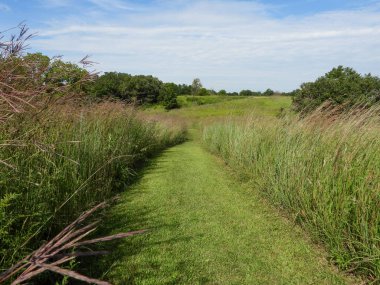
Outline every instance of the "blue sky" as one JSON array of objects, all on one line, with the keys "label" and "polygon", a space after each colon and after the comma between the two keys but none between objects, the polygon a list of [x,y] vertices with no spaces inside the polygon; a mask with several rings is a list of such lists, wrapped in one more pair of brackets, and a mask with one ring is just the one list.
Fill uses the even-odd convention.
[{"label": "blue sky", "polygon": [[260,1],[228,0],[151,0],[140,1],[119,0],[0,0],[0,31],[10,28],[25,20],[32,31],[39,33],[30,43],[31,51],[40,51],[51,56],[64,55],[65,60],[76,61],[88,54],[98,63],[96,67],[99,71],[117,71],[135,74],[151,74],[165,81],[190,84],[194,77],[199,77],[207,88],[237,90],[246,89],[263,90],[269,87],[276,90],[288,91],[296,88],[303,82],[313,80],[338,65],[350,66],[362,73],[372,73],[379,76],[380,56],[380,1],[368,0],[319,0]]}]

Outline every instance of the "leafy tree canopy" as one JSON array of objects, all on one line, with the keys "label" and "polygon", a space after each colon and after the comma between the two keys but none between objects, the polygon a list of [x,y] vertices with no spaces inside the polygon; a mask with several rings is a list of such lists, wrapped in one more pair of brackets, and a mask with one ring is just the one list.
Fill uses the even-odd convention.
[{"label": "leafy tree canopy", "polygon": [[265,91],[264,91],[262,95],[265,96],[270,96],[274,95],[274,91],[271,89],[269,88]]},{"label": "leafy tree canopy", "polygon": [[308,112],[314,110],[324,102],[329,101],[337,105],[346,104],[348,107],[360,103],[364,103],[368,105],[372,105],[376,102],[380,101],[380,79],[377,77],[370,74],[362,75],[351,68],[340,66],[338,66],[318,79],[314,82],[303,83],[300,88],[294,91],[293,104],[295,110]]},{"label": "leafy tree canopy", "polygon": [[195,78],[192,83],[191,87],[192,95],[196,95],[203,87],[203,86],[199,78]]},{"label": "leafy tree canopy", "polygon": [[107,97],[114,96],[121,99],[129,99],[125,98],[124,89],[124,84],[131,79],[131,75],[123,73],[112,72],[108,72],[103,75],[97,78],[94,83],[91,92],[97,97]]},{"label": "leafy tree canopy", "polygon": [[177,101],[177,97],[179,93],[180,88],[176,84],[172,83],[164,83],[161,88],[160,91],[159,100],[167,110],[176,108],[180,107]]},{"label": "leafy tree canopy", "polygon": [[152,76],[139,75],[137,76],[132,76],[130,79],[123,83],[123,93],[124,97],[135,100],[138,104],[149,103],[158,103],[158,98],[160,94],[160,90],[163,83],[159,79]]}]

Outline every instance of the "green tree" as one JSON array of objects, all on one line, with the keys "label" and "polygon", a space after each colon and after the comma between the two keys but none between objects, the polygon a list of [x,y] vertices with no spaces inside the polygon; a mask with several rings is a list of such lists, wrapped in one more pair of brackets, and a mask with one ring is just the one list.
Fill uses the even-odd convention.
[{"label": "green tree", "polygon": [[97,78],[94,83],[92,87],[92,92],[94,96],[99,97],[109,97],[113,96],[122,99],[126,100],[130,100],[130,98],[126,97],[124,91],[124,85],[131,79],[131,75],[123,73],[112,72],[108,72],[103,75]]},{"label": "green tree", "polygon": [[270,96],[274,95],[274,91],[271,89],[269,88],[261,94],[264,96]]},{"label": "green tree", "polygon": [[253,96],[253,92],[250,90],[241,90],[239,94],[241,96]]},{"label": "green tree", "polygon": [[60,59],[57,59],[50,62],[49,68],[45,74],[45,82],[52,92],[59,94],[61,92],[57,88],[66,86],[72,92],[78,92],[86,91],[90,83],[88,82],[89,72],[85,69],[80,67],[76,64],[68,62],[65,62]]},{"label": "green tree", "polygon": [[197,94],[203,87],[203,86],[199,78],[195,78],[192,83],[191,87],[191,91],[193,96]]},{"label": "green tree", "polygon": [[51,61],[49,57],[40,53],[29,53],[25,56],[24,56],[23,60],[27,62],[33,63],[33,65],[28,67],[31,69],[29,75],[36,79],[37,76],[39,80],[44,80],[44,78],[50,66]]},{"label": "green tree", "polygon": [[131,98],[139,104],[149,103],[150,104],[158,102],[158,98],[160,94],[160,90],[162,85],[162,81],[152,76],[138,75],[139,76],[134,76],[129,80],[123,84],[124,93],[123,91],[124,97]]},{"label": "green tree", "polygon": [[219,91],[218,94],[218,95],[222,96],[226,96],[227,94],[226,90],[223,89]]},{"label": "green tree", "polygon": [[348,107],[359,103],[363,103],[370,105],[380,101],[380,80],[378,77],[368,74],[363,76],[351,68],[340,66],[338,66],[318,79],[314,82],[303,83],[298,90],[294,91],[293,106],[296,111],[304,111],[306,112],[314,110],[324,102],[329,100],[332,104],[339,105],[345,105]]},{"label": "green tree", "polygon": [[183,84],[179,84],[178,87],[178,94],[181,95],[190,95],[192,92],[192,86],[190,85]]},{"label": "green tree", "polygon": [[206,88],[202,88],[195,94],[198,96],[206,96],[210,95],[210,93]]},{"label": "green tree", "polygon": [[166,110],[174,109],[179,107],[179,105],[177,101],[177,97],[179,94],[179,89],[177,85],[173,83],[163,83],[161,87],[159,97],[159,101],[162,102],[162,103]]}]

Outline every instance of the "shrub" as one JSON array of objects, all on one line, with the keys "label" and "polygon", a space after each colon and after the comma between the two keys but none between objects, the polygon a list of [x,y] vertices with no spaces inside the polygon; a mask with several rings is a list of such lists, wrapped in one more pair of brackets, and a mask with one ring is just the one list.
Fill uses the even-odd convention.
[{"label": "shrub", "polygon": [[349,108],[356,104],[361,103],[370,106],[379,101],[380,99],[380,79],[377,77],[370,74],[362,75],[350,68],[339,66],[340,67],[334,68],[323,76],[319,78],[314,82],[303,83],[300,88],[294,92],[293,105],[295,110],[309,112],[314,110],[327,100],[336,105],[344,105]]},{"label": "shrub", "polygon": [[264,96],[271,96],[275,94],[275,92],[271,89],[268,88],[268,89],[261,94]]},{"label": "shrub", "polygon": [[176,84],[172,83],[164,83],[161,88],[160,90],[159,101],[162,102],[162,103],[166,110],[174,109],[175,108],[179,108],[179,105],[177,101],[177,96],[179,95],[178,91],[178,87]]}]

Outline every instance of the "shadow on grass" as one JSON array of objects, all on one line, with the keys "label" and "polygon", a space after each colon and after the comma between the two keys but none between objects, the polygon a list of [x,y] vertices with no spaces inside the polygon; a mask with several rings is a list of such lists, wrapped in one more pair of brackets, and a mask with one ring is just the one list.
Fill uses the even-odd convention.
[{"label": "shadow on grass", "polygon": [[[167,149],[150,160],[139,166],[139,170],[121,196],[103,215],[101,225],[94,235],[103,236],[123,232],[145,229],[148,231],[144,234],[130,237],[122,240],[118,240],[94,246],[92,250],[105,250],[110,251],[109,255],[101,257],[91,257],[84,259],[78,259],[77,271],[89,276],[103,280],[109,279],[107,274],[110,270],[114,270],[120,260],[127,260],[139,254],[145,250],[159,250],[177,243],[185,243],[193,239],[195,236],[187,235],[178,236],[174,234],[172,238],[162,238],[152,237],[156,232],[163,231],[175,232],[179,225],[177,222],[169,223],[163,223],[165,214],[162,210],[151,205],[148,207],[142,207],[130,206],[134,201],[144,195],[145,190],[141,183],[141,179],[146,175],[154,171],[154,175],[160,175],[165,171],[160,169],[157,164],[159,157],[164,153],[170,152],[172,149]],[[135,279],[142,280],[150,277],[149,272],[159,271],[161,265],[156,261],[152,260],[144,264],[144,268],[138,268],[138,265],[133,264],[129,264],[121,276],[122,282],[116,284],[135,284]],[[174,266],[178,272],[186,271],[187,264],[186,260],[177,260]],[[86,284],[75,280],[70,280],[70,284]],[[178,279],[172,284],[181,283],[180,277]],[[160,163],[167,162],[161,158]],[[117,272],[123,269],[117,268]]]}]

